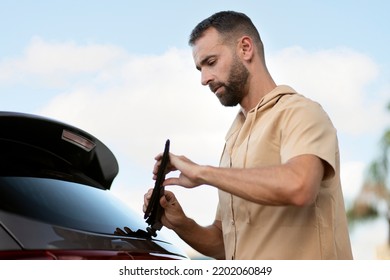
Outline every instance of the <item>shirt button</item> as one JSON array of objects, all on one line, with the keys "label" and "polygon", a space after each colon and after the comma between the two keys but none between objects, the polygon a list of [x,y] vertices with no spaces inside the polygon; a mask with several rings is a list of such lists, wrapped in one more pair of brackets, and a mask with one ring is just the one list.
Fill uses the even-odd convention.
[{"label": "shirt button", "polygon": [[231,222],[232,225],[235,225],[235,221],[233,219]]}]

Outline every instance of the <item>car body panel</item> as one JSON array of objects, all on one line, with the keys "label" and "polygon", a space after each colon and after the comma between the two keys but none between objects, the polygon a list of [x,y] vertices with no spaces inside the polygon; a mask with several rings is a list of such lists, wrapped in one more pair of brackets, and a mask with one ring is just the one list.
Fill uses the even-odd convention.
[{"label": "car body panel", "polygon": [[147,225],[144,219],[127,205],[111,193],[110,189],[119,169],[117,161],[111,150],[96,138],[85,131],[64,123],[39,116],[0,111],[0,259],[189,259],[184,252],[169,242],[161,235],[155,238],[146,231]]},{"label": "car body panel", "polygon": [[[56,226],[22,217],[2,211],[0,211],[0,218],[3,227],[9,234],[8,236],[0,231],[1,243],[1,249],[5,251],[10,250],[27,250],[31,251],[38,250],[49,250],[53,251],[57,250],[66,251],[78,250],[115,251],[120,251],[135,255],[158,255],[176,259],[188,258],[183,252],[168,242],[156,239],[150,239],[94,233]],[[4,241],[4,237],[9,239]]]},{"label": "car body panel", "polygon": [[[70,125],[54,120],[33,115],[9,112],[0,112],[0,151],[3,158],[7,157],[8,165],[3,165],[0,172],[5,172],[12,164],[19,165],[24,162],[30,166],[35,166],[37,170],[45,170],[48,174],[53,173],[72,175],[75,181],[80,182],[89,179],[89,184],[93,184],[98,187],[109,189],[119,170],[118,164],[116,159],[112,152],[100,141],[89,133]],[[71,141],[72,135],[75,140]],[[78,143],[84,143],[84,146]]]}]

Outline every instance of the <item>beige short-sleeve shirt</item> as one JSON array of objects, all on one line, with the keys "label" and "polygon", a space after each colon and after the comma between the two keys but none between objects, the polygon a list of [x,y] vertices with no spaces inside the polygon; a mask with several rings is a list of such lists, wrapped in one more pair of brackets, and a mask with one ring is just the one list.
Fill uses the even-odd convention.
[{"label": "beige short-sleeve shirt", "polygon": [[304,154],[312,154],[317,156],[327,163],[326,175],[322,183],[317,199],[312,205],[303,207],[287,206],[265,206],[251,202],[219,190],[219,202],[216,219],[222,221],[222,226],[226,259],[351,259],[352,255],[340,179],[339,152],[336,131],[327,115],[319,104],[298,94],[291,88],[287,86],[278,86],[264,97],[256,107],[247,114],[246,119],[242,113],[238,114],[227,135],[225,147],[220,162],[220,167],[243,168],[260,167],[284,163],[296,156]]}]

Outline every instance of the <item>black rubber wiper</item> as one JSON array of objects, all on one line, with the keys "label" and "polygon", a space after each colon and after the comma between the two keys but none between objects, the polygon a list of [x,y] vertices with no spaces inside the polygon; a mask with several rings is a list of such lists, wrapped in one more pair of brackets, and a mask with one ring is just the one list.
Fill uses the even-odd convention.
[{"label": "black rubber wiper", "polygon": [[169,156],[170,140],[168,139],[165,144],[165,147],[160,167],[159,167],[155,184],[150,201],[147,208],[145,212],[144,219],[146,219],[146,223],[149,225],[146,230],[153,236],[157,236],[156,231],[162,229],[161,217],[163,213],[164,209],[160,206],[160,199],[164,192],[164,188],[163,183],[165,179],[166,169],[169,162]]}]

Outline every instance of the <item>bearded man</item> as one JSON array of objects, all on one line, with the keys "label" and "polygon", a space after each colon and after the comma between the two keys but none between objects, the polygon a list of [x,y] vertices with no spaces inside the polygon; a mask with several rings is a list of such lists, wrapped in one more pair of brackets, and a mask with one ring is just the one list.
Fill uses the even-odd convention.
[{"label": "bearded man", "polygon": [[[164,209],[162,220],[163,225],[173,230],[187,243],[202,254],[219,259],[352,259],[351,248],[340,180],[339,148],[336,131],[327,115],[319,104],[297,93],[293,88],[283,85],[276,85],[266,66],[263,44],[256,28],[248,17],[241,13],[228,11],[217,13],[199,23],[191,33],[189,43],[192,48],[195,65],[201,74],[201,83],[209,87],[224,106],[240,106],[239,112],[226,136],[226,141],[219,167],[196,164],[184,156],[170,155],[170,164],[167,171],[179,171],[179,176],[165,179],[164,186],[175,185],[191,188],[207,185],[218,188],[219,200],[215,221],[210,226],[201,226],[186,215],[172,191],[166,191],[159,202]],[[144,212],[149,202],[152,190],[144,195]],[[154,170],[155,175],[161,162],[161,155],[157,155]]]}]

